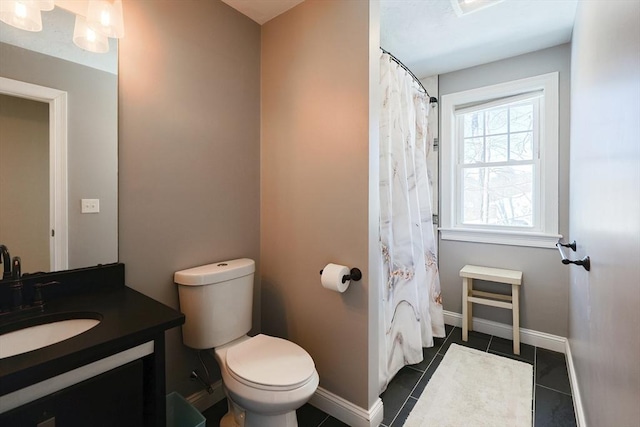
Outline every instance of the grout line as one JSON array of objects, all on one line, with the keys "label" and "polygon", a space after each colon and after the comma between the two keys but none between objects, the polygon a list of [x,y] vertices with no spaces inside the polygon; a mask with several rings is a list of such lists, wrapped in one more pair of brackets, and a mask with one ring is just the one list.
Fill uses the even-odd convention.
[{"label": "grout line", "polygon": [[572,394],[568,393],[558,390],[554,389],[550,387],[539,384],[537,384],[537,386],[553,391],[554,391],[567,396],[573,397]]},{"label": "grout line", "polygon": [[326,421],[329,419],[329,415],[327,413],[327,415],[324,420],[323,420],[319,423],[317,427],[321,427],[325,422]]},{"label": "grout line", "polygon": [[412,396],[411,396],[413,392],[422,379],[433,362],[437,355],[436,353],[435,357],[434,355],[424,371],[420,371],[416,370],[418,372],[422,372],[419,378],[414,385],[410,391],[407,397],[399,409],[395,414],[391,421],[390,425],[392,425],[408,401]]},{"label": "grout line", "polygon": [[531,362],[520,355],[518,355],[502,352],[495,350],[491,350],[490,347],[488,351],[490,354],[494,354],[510,358],[510,359],[522,362],[529,364],[531,364],[535,363],[535,359],[534,358],[534,362]]}]

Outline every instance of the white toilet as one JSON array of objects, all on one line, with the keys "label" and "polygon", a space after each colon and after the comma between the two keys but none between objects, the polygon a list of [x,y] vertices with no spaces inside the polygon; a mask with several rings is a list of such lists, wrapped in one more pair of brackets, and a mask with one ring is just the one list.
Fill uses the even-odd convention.
[{"label": "white toilet", "polygon": [[221,427],[282,427],[297,426],[296,409],[303,405],[315,392],[319,383],[319,377],[312,359],[308,353],[299,346],[286,340],[261,334],[251,337],[247,336],[252,324],[252,309],[255,262],[249,259],[239,259],[206,265],[176,272],[173,279],[179,286],[180,309],[185,314],[186,320],[182,328],[184,344],[195,349],[213,349],[222,374],[223,383],[229,403],[229,411],[220,423]]}]

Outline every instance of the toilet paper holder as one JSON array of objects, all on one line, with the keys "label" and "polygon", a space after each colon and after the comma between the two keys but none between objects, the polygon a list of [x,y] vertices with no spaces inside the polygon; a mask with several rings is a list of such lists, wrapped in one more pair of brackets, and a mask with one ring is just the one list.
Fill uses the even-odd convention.
[{"label": "toilet paper holder", "polygon": [[[361,280],[362,276],[362,273],[360,269],[356,268],[351,268],[350,270],[350,274],[348,275],[344,275],[342,278],[342,283],[346,283],[346,281],[357,281]],[[323,271],[324,270],[320,270],[320,275],[322,275]]]}]

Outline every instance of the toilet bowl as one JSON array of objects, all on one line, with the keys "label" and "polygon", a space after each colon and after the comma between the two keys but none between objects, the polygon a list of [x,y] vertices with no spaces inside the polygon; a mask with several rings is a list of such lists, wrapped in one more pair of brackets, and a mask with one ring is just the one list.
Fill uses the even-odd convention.
[{"label": "toilet bowl", "polygon": [[284,427],[297,426],[295,410],[308,401],[318,387],[319,377],[312,360],[306,351],[294,343],[278,338],[260,334],[253,337],[244,337],[214,350],[215,357],[220,367],[226,394],[230,401],[230,414],[221,426],[226,427],[244,426],[249,427]]},{"label": "toilet bowl", "polygon": [[180,309],[185,315],[185,322],[182,328],[184,344],[195,349],[212,349],[221,371],[224,390],[229,402],[229,411],[220,422],[221,427],[297,427],[296,409],[303,405],[315,392],[320,381],[312,358],[302,347],[284,339],[261,334],[251,337],[246,335],[251,328],[251,320],[255,263],[249,259],[239,259],[197,267],[174,273],[174,280],[179,286]]}]

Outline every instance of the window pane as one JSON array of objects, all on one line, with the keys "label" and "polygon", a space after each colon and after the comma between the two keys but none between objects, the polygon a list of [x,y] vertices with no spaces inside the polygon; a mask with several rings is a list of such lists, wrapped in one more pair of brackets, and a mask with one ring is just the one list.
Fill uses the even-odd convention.
[{"label": "window pane", "polygon": [[533,227],[533,166],[529,165],[519,166],[489,167],[464,169],[462,180],[463,202],[462,223],[472,225],[494,225],[528,227]]},{"label": "window pane", "polygon": [[510,135],[510,160],[533,160],[533,131],[517,133]]},{"label": "window pane", "polygon": [[488,110],[486,113],[486,124],[487,134],[508,133],[508,109],[504,107]]},{"label": "window pane", "polygon": [[533,104],[524,104],[526,105],[521,105],[510,108],[510,131],[513,132],[525,131],[529,131],[533,129]]},{"label": "window pane", "polygon": [[464,137],[482,136],[484,133],[484,112],[480,111],[481,112],[477,112],[466,114],[464,114]]},{"label": "window pane", "polygon": [[483,140],[485,140],[482,137],[478,138],[465,138],[464,143],[464,163],[467,164],[482,162],[484,161],[484,147]]},{"label": "window pane", "polygon": [[508,148],[508,135],[501,135],[499,136],[495,136],[487,137],[487,145],[486,162],[500,162],[508,160],[507,154]]}]

